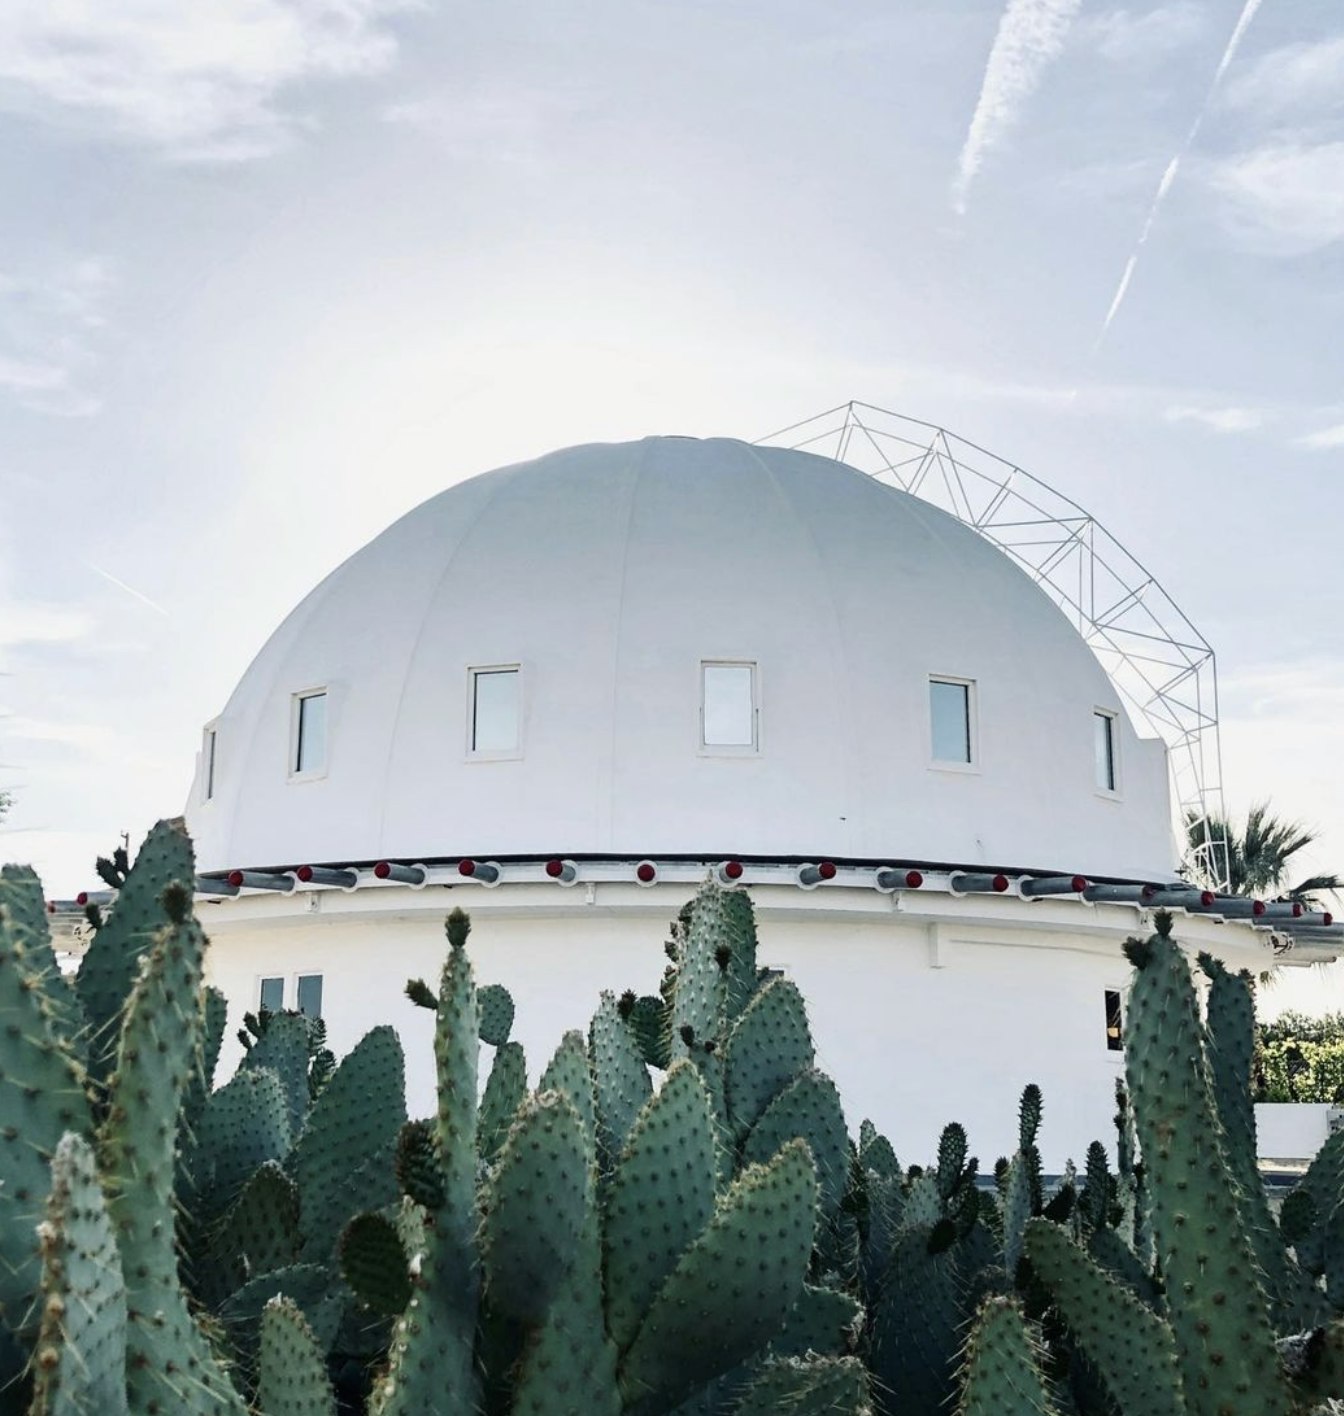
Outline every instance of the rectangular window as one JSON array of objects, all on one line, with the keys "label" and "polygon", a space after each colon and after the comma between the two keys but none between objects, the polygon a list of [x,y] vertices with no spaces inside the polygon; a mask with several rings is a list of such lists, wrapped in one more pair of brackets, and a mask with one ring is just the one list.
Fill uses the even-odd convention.
[{"label": "rectangular window", "polygon": [[1116,791],[1115,715],[1099,710],[1094,712],[1094,736],[1095,782],[1099,790],[1110,792]]},{"label": "rectangular window", "polygon": [[930,679],[930,706],[932,757],[935,763],[968,764],[972,762],[971,699],[971,682],[937,679]]},{"label": "rectangular window", "polygon": [[300,1012],[310,1019],[319,1019],[322,1014],[322,1002],[323,976],[319,974],[297,976],[297,1005]]},{"label": "rectangular window", "polygon": [[516,755],[520,747],[521,710],[520,697],[520,669],[514,666],[471,669],[471,717],[470,750],[473,755],[492,756]]},{"label": "rectangular window", "polygon": [[294,743],[291,770],[295,775],[325,772],[327,760],[327,694],[325,689],[298,695],[294,724]]},{"label": "rectangular window", "polygon": [[723,748],[753,750],[757,747],[756,665],[748,662],[738,663],[702,663],[701,746],[708,748]]},{"label": "rectangular window", "polygon": [[212,727],[204,730],[203,747],[203,800],[208,801],[213,798],[215,790],[216,755],[217,747],[217,730]]},{"label": "rectangular window", "polygon": [[284,989],[284,979],[280,977],[261,978],[259,989],[259,1007],[261,1011],[278,1012],[283,1009]]},{"label": "rectangular window", "polygon": [[1119,991],[1105,990],[1106,1028],[1106,1045],[1108,1051],[1123,1051],[1124,1044],[1123,1035],[1122,995]]}]

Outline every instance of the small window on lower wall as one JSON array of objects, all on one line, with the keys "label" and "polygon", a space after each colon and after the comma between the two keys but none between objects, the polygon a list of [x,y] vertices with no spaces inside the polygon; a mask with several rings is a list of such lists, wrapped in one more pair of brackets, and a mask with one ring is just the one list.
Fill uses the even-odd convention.
[{"label": "small window on lower wall", "polygon": [[1106,1029],[1106,1045],[1108,1051],[1120,1052],[1124,1050],[1122,993],[1117,990],[1105,990]]},{"label": "small window on lower wall", "polygon": [[258,1005],[260,1010],[270,1012],[280,1012],[284,1005],[284,977],[269,977],[260,979],[258,995]]},{"label": "small window on lower wall", "polygon": [[319,974],[297,976],[297,1002],[298,1010],[307,1017],[315,1020],[322,1017],[323,976]]}]

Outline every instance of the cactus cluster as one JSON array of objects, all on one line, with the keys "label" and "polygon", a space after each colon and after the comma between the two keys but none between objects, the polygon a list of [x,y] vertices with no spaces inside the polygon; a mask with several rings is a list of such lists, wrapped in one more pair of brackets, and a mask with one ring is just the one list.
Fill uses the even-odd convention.
[{"label": "cactus cluster", "polygon": [[462,912],[449,916],[447,956],[437,988],[412,980],[409,1001],[433,1010],[438,1103],[433,1117],[406,1119],[401,1048],[391,1027],[374,1027],[338,1065],[317,1025],[292,1012],[246,1018],[241,1068],[214,1089],[224,1001],[201,985],[205,940],[191,912],[192,850],[179,824],[160,823],[131,865],[123,853],[99,865],[118,896],[73,980],[58,971],[38,880],[23,868],[0,871],[0,1409],[49,1416],[159,1413],[412,1416],[936,1416],[1304,1416],[1344,1398],[1344,1137],[1329,1143],[1275,1218],[1257,1176],[1251,1091],[1253,1004],[1250,981],[1203,957],[1206,1002],[1166,920],[1127,950],[1136,969],[1114,1151],[1090,1144],[1082,1172],[1045,1184],[1037,1144],[1042,1094],[1024,1089],[1016,1150],[983,1178],[963,1128],[949,1124],[930,1163],[902,1166],[889,1142],[865,1121],[851,1142],[836,1087],[818,1067],[803,998],[789,980],[759,965],[748,893],[707,883],[675,921],[658,995],[603,994],[586,1033],[568,1032],[532,1090],[507,991],[475,982]]}]

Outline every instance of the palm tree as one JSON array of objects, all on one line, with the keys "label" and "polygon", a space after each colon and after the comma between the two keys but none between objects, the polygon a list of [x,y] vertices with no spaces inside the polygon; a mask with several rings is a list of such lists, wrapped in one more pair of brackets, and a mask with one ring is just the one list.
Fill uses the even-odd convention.
[{"label": "palm tree", "polygon": [[1344,887],[1344,879],[1334,873],[1307,877],[1289,888],[1286,884],[1290,858],[1316,840],[1316,832],[1300,823],[1286,820],[1272,813],[1268,800],[1251,806],[1241,832],[1228,820],[1220,817],[1205,818],[1193,810],[1187,816],[1187,837],[1195,872],[1201,883],[1216,887],[1220,883],[1210,878],[1207,853],[1199,851],[1208,841],[1225,840],[1231,893],[1299,902],[1312,909],[1324,909],[1321,892],[1334,894]]}]

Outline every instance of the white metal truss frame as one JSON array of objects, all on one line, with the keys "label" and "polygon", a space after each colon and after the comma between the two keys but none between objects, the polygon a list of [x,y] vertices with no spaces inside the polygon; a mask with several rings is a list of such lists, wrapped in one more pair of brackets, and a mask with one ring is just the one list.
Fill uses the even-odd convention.
[{"label": "white metal truss frame", "polygon": [[761,438],[759,442],[818,452],[854,467],[946,511],[1006,553],[1056,602],[1091,648],[1122,697],[1138,732],[1160,736],[1167,745],[1180,840],[1192,843],[1187,865],[1217,890],[1228,889],[1227,849],[1218,824],[1224,821],[1215,652],[1155,577],[1083,508],[1033,475],[940,427],[854,400]]}]

